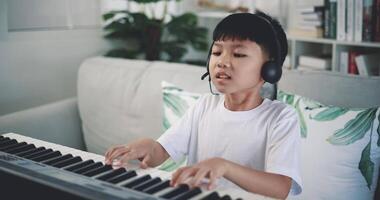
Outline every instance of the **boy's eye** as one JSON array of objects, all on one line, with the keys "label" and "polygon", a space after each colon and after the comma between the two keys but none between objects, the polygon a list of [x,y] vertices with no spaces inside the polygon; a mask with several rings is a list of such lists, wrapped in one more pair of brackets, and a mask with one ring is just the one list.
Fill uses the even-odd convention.
[{"label": "boy's eye", "polygon": [[246,57],[246,55],[244,54],[235,53],[234,56],[237,57]]},{"label": "boy's eye", "polygon": [[217,56],[218,56],[222,53],[220,52],[219,52],[215,51],[217,52],[212,52],[212,55]]}]

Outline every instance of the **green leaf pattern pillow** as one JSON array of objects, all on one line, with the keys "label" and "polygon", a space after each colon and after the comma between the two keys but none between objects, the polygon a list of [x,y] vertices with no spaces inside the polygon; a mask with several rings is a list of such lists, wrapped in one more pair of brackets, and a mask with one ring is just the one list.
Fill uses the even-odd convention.
[{"label": "green leaf pattern pillow", "polygon": [[[356,109],[324,105],[316,101],[301,96],[288,93],[282,91],[278,91],[277,99],[286,103],[294,107],[298,114],[301,131],[301,137],[303,138],[302,149],[309,152],[301,152],[306,156],[312,157],[318,154],[327,157],[324,165],[319,161],[320,166],[326,167],[326,169],[333,168],[338,171],[343,171],[347,172],[351,169],[350,179],[355,175],[352,174],[360,174],[362,180],[358,180],[353,184],[359,184],[363,179],[368,191],[375,192],[380,158],[380,108],[374,108]],[[346,176],[335,178],[340,181],[337,185],[341,185]],[[314,174],[311,179],[317,178],[321,178]],[[301,165],[304,162],[301,157]],[[306,186],[308,180],[304,180]],[[327,148],[330,152],[325,152]],[[311,172],[307,169],[303,171]],[[357,190],[364,191],[363,188]],[[304,167],[309,165],[305,163]]]},{"label": "green leaf pattern pillow", "polygon": [[[200,94],[187,92],[180,88],[168,82],[162,81],[161,85],[163,94],[163,108],[164,108],[163,127],[165,132],[171,126],[175,123],[184,115],[188,108],[192,106],[197,100],[200,96]],[[175,170],[179,167],[185,165],[186,161],[186,157],[178,163],[176,163],[171,159],[169,159],[162,164],[159,168],[160,170],[169,171],[169,172]]]}]

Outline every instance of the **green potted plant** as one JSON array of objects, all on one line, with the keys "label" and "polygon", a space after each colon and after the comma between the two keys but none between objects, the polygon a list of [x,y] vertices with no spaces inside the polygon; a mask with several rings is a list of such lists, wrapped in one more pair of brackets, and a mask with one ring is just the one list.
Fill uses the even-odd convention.
[{"label": "green potted plant", "polygon": [[148,4],[152,4],[160,2],[164,3],[163,16],[158,19],[154,17],[149,18],[144,12],[132,12],[128,9],[108,12],[103,15],[103,19],[107,22],[104,28],[106,32],[105,38],[115,39],[124,43],[123,47],[111,50],[107,52],[106,56],[114,57],[133,58],[144,56],[148,60],[166,60],[172,62],[181,62],[182,57],[186,54],[189,44],[196,50],[206,51],[208,47],[207,38],[207,28],[197,26],[198,20],[196,15],[190,12],[175,16],[169,14],[167,8],[169,0],[131,0],[144,7]]}]

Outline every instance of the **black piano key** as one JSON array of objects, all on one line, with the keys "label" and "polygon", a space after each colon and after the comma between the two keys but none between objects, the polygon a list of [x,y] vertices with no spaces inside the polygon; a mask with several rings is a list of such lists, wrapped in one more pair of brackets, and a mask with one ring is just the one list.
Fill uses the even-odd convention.
[{"label": "black piano key", "polygon": [[6,152],[12,154],[14,154],[25,151],[36,148],[34,144],[26,144],[28,145],[18,147],[16,148],[10,149],[4,152]]},{"label": "black piano key", "polygon": [[78,169],[71,171],[75,173],[81,174],[87,171],[89,171],[93,169],[97,168],[103,165],[101,162],[96,162]]},{"label": "black piano key", "polygon": [[147,174],[147,175],[142,176],[133,180],[132,180],[129,182],[121,186],[128,188],[131,188],[144,182],[146,182],[146,181],[151,179],[151,176]]},{"label": "black piano key", "polygon": [[86,172],[82,174],[82,175],[90,177],[95,176],[108,171],[112,170],[112,166],[110,165],[103,165],[99,167],[92,170]]},{"label": "black piano key", "polygon": [[125,172],[124,173],[112,178],[105,180],[107,182],[111,183],[116,184],[129,179],[133,177],[137,176],[137,173],[133,170]]},{"label": "black piano key", "polygon": [[175,198],[175,197],[183,194],[188,191],[190,190],[189,186],[185,184],[182,184],[172,190],[160,196],[161,197],[167,199],[171,199]]},{"label": "black piano key", "polygon": [[229,195],[225,195],[220,198],[222,200],[232,200],[232,199]]},{"label": "black piano key", "polygon": [[61,153],[58,151],[54,151],[50,152],[46,154],[40,155],[29,159],[37,162],[39,162],[53,158],[60,156],[61,156]]},{"label": "black piano key", "polygon": [[94,163],[94,161],[92,160],[88,160],[81,162],[73,165],[64,167],[63,169],[69,171],[75,171],[73,170],[79,169],[83,167],[87,166]]},{"label": "black piano key", "polygon": [[219,200],[220,198],[220,197],[217,192],[215,192],[215,191],[211,193],[201,199],[202,200]]},{"label": "black piano key", "polygon": [[70,158],[69,159],[63,160],[54,164],[51,165],[54,167],[60,168],[76,163],[80,162],[83,160],[78,156]]},{"label": "black piano key", "polygon": [[48,165],[52,165],[63,160],[66,160],[73,157],[72,154],[68,154],[54,158],[49,159],[42,162],[44,164]]},{"label": "black piano key", "polygon": [[4,141],[0,143],[0,148],[4,147],[9,145],[18,143],[17,140],[13,139],[5,141]]},{"label": "black piano key", "polygon": [[125,168],[119,168],[117,169],[112,171],[108,173],[98,177],[96,179],[102,180],[106,180],[117,176],[125,172],[126,172]]},{"label": "black piano key", "polygon": [[42,155],[48,154],[49,153],[54,151],[51,149],[46,149],[41,151],[40,151],[30,154],[26,156],[24,156],[24,158],[29,159],[30,159],[41,156]]},{"label": "black piano key", "polygon": [[4,138],[0,140],[0,144],[1,144],[6,141],[10,141],[11,139],[7,137],[8,138]]},{"label": "black piano key", "polygon": [[170,187],[170,180],[167,180],[165,181],[150,187],[143,190],[141,191],[146,193],[149,194],[153,194],[169,187]]},{"label": "black piano key", "polygon": [[176,197],[175,196],[175,200],[185,200],[195,197],[197,195],[202,193],[202,190],[198,187],[196,188],[194,188]]},{"label": "black piano key", "polygon": [[154,178],[141,184],[131,188],[132,189],[139,191],[141,191],[152,186],[161,182],[162,181],[161,178],[157,177],[155,178]]},{"label": "black piano key", "polygon": [[40,147],[32,149],[25,151],[14,154],[17,156],[22,157],[32,154],[34,154],[34,153],[42,151],[46,149],[45,147]]},{"label": "black piano key", "polygon": [[0,139],[4,138],[4,136],[0,135]]},{"label": "black piano key", "polygon": [[13,144],[3,147],[0,148],[0,151],[7,152],[8,150],[16,148],[22,146],[27,145],[27,144],[26,142],[23,142],[19,143]]}]

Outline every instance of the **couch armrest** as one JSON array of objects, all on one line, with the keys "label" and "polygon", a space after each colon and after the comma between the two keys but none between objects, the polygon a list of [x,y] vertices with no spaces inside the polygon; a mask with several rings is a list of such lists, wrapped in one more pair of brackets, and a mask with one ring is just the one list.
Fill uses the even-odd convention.
[{"label": "couch armrest", "polygon": [[39,139],[83,150],[85,149],[81,127],[81,121],[79,115],[76,98],[70,98],[41,106],[5,115],[0,116],[0,134],[5,133],[12,132]]}]

